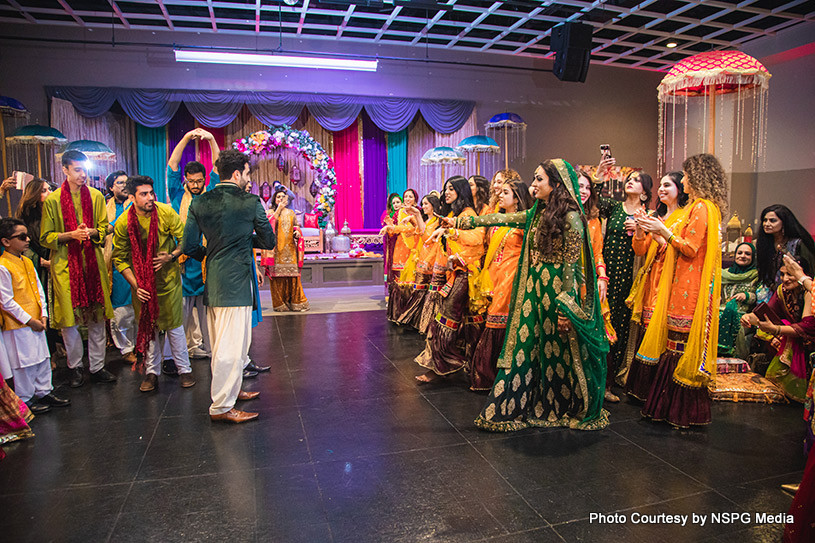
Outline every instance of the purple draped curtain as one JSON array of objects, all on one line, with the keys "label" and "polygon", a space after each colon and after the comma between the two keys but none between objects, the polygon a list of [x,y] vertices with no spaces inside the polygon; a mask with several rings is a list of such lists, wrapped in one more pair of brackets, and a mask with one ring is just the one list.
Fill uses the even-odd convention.
[{"label": "purple draped curtain", "polygon": [[129,117],[147,127],[164,126],[172,119],[181,104],[185,104],[194,117],[201,125],[219,128],[227,125],[234,120],[244,103],[258,119],[269,125],[292,124],[305,106],[324,128],[331,131],[340,131],[350,126],[364,108],[377,128],[387,132],[397,132],[407,128],[418,112],[435,132],[447,134],[458,131],[472,113],[474,102],[461,100],[433,100],[297,93],[237,91],[217,91],[80,87],[46,87],[47,95],[70,101],[82,116],[97,117],[110,109],[117,100]]},{"label": "purple draped curtain", "polygon": [[363,170],[364,174],[363,191],[364,197],[363,204],[363,228],[368,229],[377,229],[381,228],[380,219],[381,215],[386,206],[387,194],[387,173],[388,168],[386,134],[366,115],[362,115],[363,141]]}]

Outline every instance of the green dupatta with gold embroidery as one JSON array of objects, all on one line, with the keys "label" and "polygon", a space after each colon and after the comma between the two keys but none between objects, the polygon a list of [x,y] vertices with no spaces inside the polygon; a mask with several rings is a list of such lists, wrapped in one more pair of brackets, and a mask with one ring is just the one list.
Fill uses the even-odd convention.
[{"label": "green dupatta with gold embroidery", "polygon": [[[487,215],[468,219],[458,227],[469,228],[481,226],[509,226],[524,229],[524,241],[513,288],[505,343],[497,363],[499,373],[483,412],[475,422],[482,429],[493,431],[511,431],[532,426],[543,427],[561,426],[587,430],[599,429],[608,425],[608,414],[602,407],[606,375],[606,357],[609,347],[596,288],[596,277],[590,239],[581,212],[569,212],[564,233],[564,249],[557,262],[541,264],[539,255],[535,249],[535,232],[542,214],[541,202],[537,201],[533,208],[519,213]],[[556,158],[554,162],[571,196],[580,205],[576,172],[567,162]],[[573,329],[567,334],[559,334],[556,328],[558,312],[569,319]],[[558,394],[573,407],[553,414],[548,406],[554,406],[557,412]],[[559,386],[567,390],[553,390]]]}]

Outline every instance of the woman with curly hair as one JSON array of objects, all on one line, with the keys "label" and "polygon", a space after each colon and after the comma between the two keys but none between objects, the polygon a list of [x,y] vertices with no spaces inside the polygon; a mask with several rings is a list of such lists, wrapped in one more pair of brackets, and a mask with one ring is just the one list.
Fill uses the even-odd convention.
[{"label": "woman with curly hair", "polygon": [[[510,297],[522,247],[524,234],[523,229],[504,226],[495,226],[487,230],[488,247],[478,286],[483,297],[489,304],[486,308],[485,327],[476,340],[469,369],[471,390],[490,390],[497,374],[496,364],[504,342],[509,312]],[[524,211],[532,207],[533,203],[525,183],[521,179],[503,184],[499,210],[503,213],[514,213]]]},{"label": "woman with curly hair", "polygon": [[480,175],[473,175],[468,178],[468,183],[471,189],[476,212],[480,215],[490,213],[493,211],[489,208],[490,192],[490,181]]},{"label": "woman with curly hair", "polygon": [[502,169],[495,172],[490,182],[489,208],[494,212],[498,212],[499,206],[500,208],[499,202],[503,189],[504,184],[516,181],[523,181],[520,175],[515,169]]},{"label": "woman with curly hair", "polygon": [[584,430],[601,429],[608,425],[608,414],[602,407],[606,371],[605,362],[608,346],[596,286],[594,260],[580,201],[577,175],[571,165],[560,158],[541,163],[535,172],[533,184],[537,200],[531,209],[514,213],[459,218],[454,226],[465,229],[481,226],[508,226],[524,229],[524,240],[514,281],[505,341],[498,363],[498,374],[481,415],[475,421],[476,426],[489,431],[512,431],[530,427],[566,427]]},{"label": "woman with curly hair", "polygon": [[657,366],[642,414],[654,420],[664,420],[677,427],[708,424],[711,419],[710,398],[707,387],[711,380],[715,380],[717,357],[719,307],[721,286],[721,251],[719,241],[722,212],[726,210],[727,184],[725,173],[716,157],[710,154],[700,154],[689,157],[683,164],[685,188],[692,203],[673,213],[678,215],[672,229],[656,217],[641,216],[636,220],[644,230],[667,244],[665,257],[651,319],[637,354],[637,358]]}]

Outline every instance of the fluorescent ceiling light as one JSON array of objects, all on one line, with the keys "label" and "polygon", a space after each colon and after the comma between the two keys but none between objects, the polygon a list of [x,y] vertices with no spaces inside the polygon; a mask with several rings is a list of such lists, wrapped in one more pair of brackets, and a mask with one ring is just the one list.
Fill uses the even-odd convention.
[{"label": "fluorescent ceiling light", "polygon": [[669,48],[674,48],[678,46],[677,42],[675,42],[671,41],[671,42],[666,43],[666,47]]},{"label": "fluorescent ceiling light", "polygon": [[377,71],[378,60],[366,60],[320,57],[296,56],[272,54],[240,53],[209,51],[175,50],[175,60],[181,62],[187,62],[268,66],[307,68],[316,68],[361,71]]}]

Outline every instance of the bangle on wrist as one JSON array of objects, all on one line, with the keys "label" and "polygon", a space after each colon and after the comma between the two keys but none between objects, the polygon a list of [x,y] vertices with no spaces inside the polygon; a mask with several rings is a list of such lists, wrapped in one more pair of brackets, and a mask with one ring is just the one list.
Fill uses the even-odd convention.
[{"label": "bangle on wrist", "polygon": [[806,280],[810,280],[811,282],[811,277],[805,275],[799,279],[798,280],[799,285],[803,285]]}]

